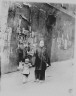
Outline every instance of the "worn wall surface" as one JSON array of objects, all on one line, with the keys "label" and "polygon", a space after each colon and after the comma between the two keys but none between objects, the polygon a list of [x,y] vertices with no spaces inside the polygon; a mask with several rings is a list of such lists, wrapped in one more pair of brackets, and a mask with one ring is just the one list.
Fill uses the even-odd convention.
[{"label": "worn wall surface", "polygon": [[[45,41],[45,43],[47,50],[48,55],[51,60],[51,62],[53,62],[65,60],[69,59],[73,57],[74,45],[74,32],[75,30],[74,31],[75,21],[73,17],[72,19],[72,17],[68,15],[63,13],[63,12],[58,11],[56,18],[56,23],[53,28],[51,31],[51,29],[47,30],[46,21],[46,16],[45,12],[41,10],[41,11],[37,8],[36,7],[32,7],[31,9],[32,12],[31,17],[31,21],[32,31],[36,32],[37,34],[41,34]],[[18,66],[17,59],[17,52],[16,54],[17,45],[16,32],[18,21],[18,14],[16,14],[14,18],[11,18],[7,17],[9,18],[7,22],[8,28],[9,26],[12,30],[10,35],[9,32],[6,32],[6,36],[9,37],[7,36],[9,33],[10,38],[8,42],[8,40],[6,40],[6,45],[4,47],[4,53],[5,55],[3,59],[5,59],[6,63],[5,61],[2,66],[3,68],[2,67],[2,72],[5,73],[15,71],[17,70],[17,64]],[[25,15],[28,19],[28,22],[30,17],[29,15],[29,19],[28,16],[29,12],[27,12],[31,10],[25,10],[24,11],[25,7],[23,10],[23,13],[21,13],[22,11],[18,12],[20,13]],[[27,23],[22,23],[24,22],[20,23],[26,28],[27,27]],[[68,44],[70,45],[67,45],[66,41],[70,42]],[[23,14],[26,13],[28,14]],[[69,40],[68,38],[69,36]],[[10,44],[9,42],[10,40]],[[39,38],[40,40],[40,37]]]},{"label": "worn wall surface", "polygon": [[[56,38],[53,38],[52,41],[52,47],[51,51],[52,49],[51,53],[52,51],[51,56],[52,54],[51,59],[53,61],[57,61],[66,60],[70,58],[73,58],[74,52],[73,54],[74,50],[74,40],[75,26],[75,19],[70,16],[68,16],[68,15],[61,12],[60,12],[57,18],[56,26],[54,32],[55,32],[54,36],[55,34]],[[59,48],[59,44],[57,43],[59,43],[58,39],[62,39],[62,41],[67,41],[63,43],[65,44],[63,44],[62,45],[64,45],[64,47],[62,46],[61,45],[61,43]],[[56,34],[56,32],[58,33],[60,34]],[[63,38],[62,36],[63,34]]]}]

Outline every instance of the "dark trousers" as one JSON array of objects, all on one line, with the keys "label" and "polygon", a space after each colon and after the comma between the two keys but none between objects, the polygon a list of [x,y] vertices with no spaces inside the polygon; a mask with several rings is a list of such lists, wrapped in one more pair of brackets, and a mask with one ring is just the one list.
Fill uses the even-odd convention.
[{"label": "dark trousers", "polygon": [[44,80],[45,80],[45,70],[35,70],[35,79]]}]

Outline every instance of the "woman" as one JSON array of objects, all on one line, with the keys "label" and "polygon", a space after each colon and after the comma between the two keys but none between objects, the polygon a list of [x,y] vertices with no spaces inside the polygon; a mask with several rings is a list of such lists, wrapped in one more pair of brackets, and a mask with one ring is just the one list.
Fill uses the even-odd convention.
[{"label": "woman", "polygon": [[46,51],[44,47],[44,41],[40,41],[40,43],[39,47],[36,51],[35,56],[36,56],[35,63],[35,81],[40,81],[38,80],[43,81],[45,80],[45,76],[46,64],[46,60],[45,51]]}]

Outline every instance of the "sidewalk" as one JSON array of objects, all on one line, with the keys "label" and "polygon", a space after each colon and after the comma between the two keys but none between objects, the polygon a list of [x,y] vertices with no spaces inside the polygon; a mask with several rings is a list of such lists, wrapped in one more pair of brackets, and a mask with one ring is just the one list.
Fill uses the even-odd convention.
[{"label": "sidewalk", "polygon": [[31,70],[28,83],[24,84],[22,84],[22,76],[20,72],[19,71],[3,75],[1,79],[1,83],[2,89],[1,87],[2,96],[72,96],[73,80],[73,67],[72,62],[71,60],[67,60],[69,61],[59,62],[52,63],[52,67],[51,65],[48,69],[47,67],[46,74],[46,79],[44,83],[35,83],[34,80],[34,68],[31,68]]}]

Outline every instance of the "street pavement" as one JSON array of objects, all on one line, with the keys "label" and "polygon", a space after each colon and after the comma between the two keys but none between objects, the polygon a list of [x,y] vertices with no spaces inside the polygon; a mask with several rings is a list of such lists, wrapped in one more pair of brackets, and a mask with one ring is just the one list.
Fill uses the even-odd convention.
[{"label": "street pavement", "polygon": [[28,80],[28,82],[24,84],[22,82],[22,75],[20,71],[14,72],[8,74],[2,75],[1,80],[1,96],[73,96],[72,91],[73,93],[73,64],[72,60],[68,60],[63,62],[58,62],[52,63],[50,67],[47,68],[46,73],[46,77],[45,82],[41,83],[37,82],[34,82],[35,78],[34,77],[34,68],[30,68],[30,74]]}]

